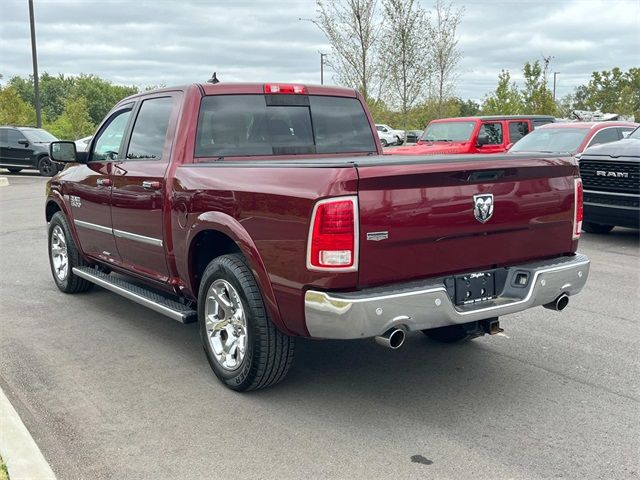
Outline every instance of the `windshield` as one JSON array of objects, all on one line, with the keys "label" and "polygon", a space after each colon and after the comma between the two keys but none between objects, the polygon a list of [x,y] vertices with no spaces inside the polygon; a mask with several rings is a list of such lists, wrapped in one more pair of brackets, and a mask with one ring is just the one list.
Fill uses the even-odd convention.
[{"label": "windshield", "polygon": [[640,127],[639,127],[635,129],[627,138],[640,139]]},{"label": "windshield", "polygon": [[23,129],[21,131],[30,142],[41,143],[57,141],[59,139],[54,136],[45,130],[39,129]]},{"label": "windshield", "polygon": [[421,141],[431,142],[434,141],[468,141],[474,129],[476,122],[440,122],[438,123],[431,123],[420,138]]},{"label": "windshield", "polygon": [[512,146],[509,152],[576,152],[590,130],[586,128],[544,128],[535,130],[524,137]]}]

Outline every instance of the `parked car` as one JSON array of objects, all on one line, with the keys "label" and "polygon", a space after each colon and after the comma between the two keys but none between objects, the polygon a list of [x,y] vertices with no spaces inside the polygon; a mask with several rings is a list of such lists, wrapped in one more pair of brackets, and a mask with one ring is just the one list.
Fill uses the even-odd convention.
[{"label": "parked car", "polygon": [[415,146],[405,146],[387,150],[385,153],[389,155],[415,155],[497,153],[503,152],[509,148],[512,144],[534,130],[534,122],[553,122],[555,117],[547,116],[481,116],[479,117],[466,117],[439,119],[431,121]]},{"label": "parked car", "polygon": [[376,129],[380,132],[392,135],[396,137],[396,141],[394,143],[401,145],[404,141],[405,132],[402,130],[394,129],[389,126],[385,124],[376,124]]},{"label": "parked car", "polygon": [[[96,284],[181,322],[197,320],[206,356],[215,374],[227,387],[241,391],[263,388],[281,381],[292,363],[296,337],[344,340],[370,338],[391,349],[402,346],[407,331],[421,331],[437,341],[452,342],[500,332],[498,317],[541,305],[560,311],[583,288],[589,273],[589,259],[576,251],[580,234],[582,186],[575,157],[526,154],[517,163],[503,155],[450,156],[384,157],[362,95],[353,89],[285,84],[204,84],[139,93],[118,103],[99,126],[89,152],[77,152],[73,142],[53,142],[49,148],[53,159],[70,164],[48,183],[45,213],[48,224],[48,250],[53,281],[63,293],[84,292]],[[91,309],[91,296],[77,299]]]},{"label": "parked car", "polygon": [[0,126],[0,167],[6,168],[13,173],[17,173],[24,169],[36,169],[44,176],[51,176],[58,172],[59,166],[50,160],[49,155],[49,144],[58,139],[42,128],[7,126]]},{"label": "parked car", "polygon": [[616,226],[622,226],[636,229],[640,227],[640,126],[624,139],[587,148],[583,153],[579,161],[580,171],[584,186],[584,215],[583,230],[592,233],[608,233]]},{"label": "parked car", "polygon": [[417,143],[418,140],[422,135],[424,131],[422,130],[408,130],[406,134],[406,142],[409,143]]},{"label": "parked car", "polygon": [[93,137],[94,136],[88,136],[77,140],[74,142],[76,145],[76,150],[79,151],[86,151],[88,148]]},{"label": "parked car", "polygon": [[398,140],[396,136],[390,133],[383,132],[379,130],[377,130],[377,134],[380,140],[382,146],[385,147],[392,145],[396,145],[398,144]]},{"label": "parked car", "polygon": [[580,154],[590,146],[612,142],[623,138],[623,133],[633,131],[639,124],[629,122],[605,121],[607,122],[580,122],[558,123],[542,126],[516,143],[509,149],[510,153],[534,152],[553,153],[563,153]]}]

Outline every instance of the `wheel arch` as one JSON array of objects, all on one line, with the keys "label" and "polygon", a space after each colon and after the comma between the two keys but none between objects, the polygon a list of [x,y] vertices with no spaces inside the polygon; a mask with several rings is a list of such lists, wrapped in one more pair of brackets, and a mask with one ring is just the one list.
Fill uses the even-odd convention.
[{"label": "wheel arch", "polygon": [[202,273],[211,260],[225,254],[232,253],[238,253],[242,254],[255,278],[263,298],[267,310],[272,321],[281,332],[291,334],[282,320],[273,288],[263,261],[253,240],[243,226],[234,218],[221,212],[209,212],[199,215],[189,232],[187,256],[188,264],[188,281],[190,290],[197,296]]}]

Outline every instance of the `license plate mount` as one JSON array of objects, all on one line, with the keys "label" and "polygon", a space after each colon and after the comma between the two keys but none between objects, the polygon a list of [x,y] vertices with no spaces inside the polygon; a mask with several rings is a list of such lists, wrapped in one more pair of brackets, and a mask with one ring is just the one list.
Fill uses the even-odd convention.
[{"label": "license plate mount", "polygon": [[455,276],[455,301],[456,305],[465,305],[487,301],[495,298],[496,293],[496,280],[494,271],[486,271]]}]

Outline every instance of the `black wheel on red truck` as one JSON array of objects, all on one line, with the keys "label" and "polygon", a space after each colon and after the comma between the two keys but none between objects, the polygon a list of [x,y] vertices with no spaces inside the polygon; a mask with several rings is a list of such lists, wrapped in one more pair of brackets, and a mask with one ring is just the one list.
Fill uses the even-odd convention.
[{"label": "black wheel on red truck", "polygon": [[77,276],[73,273],[73,268],[87,265],[77,248],[65,217],[62,212],[56,212],[51,219],[48,228],[48,244],[49,258],[52,275],[57,286],[60,290],[66,293],[75,293],[84,292],[90,290],[94,284],[84,279]]},{"label": "black wheel on red truck", "polygon": [[588,233],[599,234],[606,234],[610,232],[614,227],[613,225],[608,225],[598,224],[590,222],[583,222],[582,229],[583,230]]},{"label": "black wheel on red truck", "polygon": [[269,319],[260,290],[254,277],[243,256],[239,254],[222,255],[210,262],[203,274],[198,297],[198,314],[200,331],[204,349],[211,368],[219,379],[228,387],[237,391],[245,391],[261,389],[278,383],[284,378],[292,363],[295,345],[295,339],[279,331]]}]

